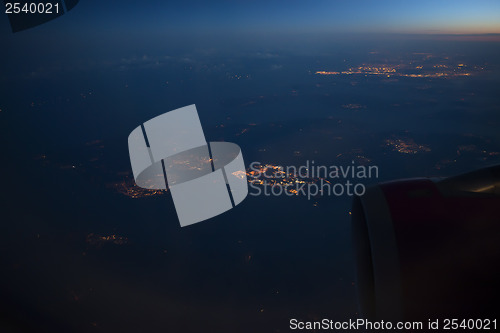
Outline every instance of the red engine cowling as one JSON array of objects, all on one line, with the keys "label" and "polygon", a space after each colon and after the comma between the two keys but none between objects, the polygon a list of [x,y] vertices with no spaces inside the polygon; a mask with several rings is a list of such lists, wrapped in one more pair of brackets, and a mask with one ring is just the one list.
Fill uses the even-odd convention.
[{"label": "red engine cowling", "polygon": [[500,274],[500,165],[443,180],[413,179],[384,183],[367,189],[365,195],[354,199],[352,213],[353,240],[357,264],[357,277],[358,297],[362,316],[374,320],[423,320],[441,318],[475,319],[488,318],[493,319],[497,316]]}]

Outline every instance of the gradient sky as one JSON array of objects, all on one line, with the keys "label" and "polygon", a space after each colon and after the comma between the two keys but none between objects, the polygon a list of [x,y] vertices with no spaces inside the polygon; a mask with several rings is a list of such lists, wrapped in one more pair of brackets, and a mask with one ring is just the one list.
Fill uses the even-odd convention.
[{"label": "gradient sky", "polygon": [[[500,33],[500,0],[421,0],[417,1],[397,0],[263,0],[243,1],[239,0],[189,1],[133,0],[113,1],[81,0],[79,5],[67,17],[61,18],[61,22],[51,24],[53,29],[60,29],[64,21],[65,30],[100,30],[104,33],[120,31],[124,33],[164,31],[184,31],[201,32],[209,30],[222,31],[232,31],[329,32],[386,32],[409,33],[464,33],[468,34],[489,33]],[[7,30],[5,14],[0,27],[3,33]]]}]

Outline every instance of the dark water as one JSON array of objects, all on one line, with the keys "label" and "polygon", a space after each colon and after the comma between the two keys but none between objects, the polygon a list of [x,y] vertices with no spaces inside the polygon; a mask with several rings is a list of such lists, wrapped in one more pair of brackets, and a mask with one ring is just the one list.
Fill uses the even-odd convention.
[{"label": "dark water", "polygon": [[[325,50],[317,53],[294,50],[270,50],[252,55],[232,54],[124,55],[109,62],[76,66],[68,70],[51,68],[2,78],[1,131],[3,185],[0,194],[2,211],[0,303],[5,327],[23,327],[23,331],[103,332],[107,331],[262,332],[287,331],[289,318],[346,320],[357,316],[349,215],[351,197],[248,197],[240,206],[207,222],[180,229],[170,194],[132,200],[108,185],[125,180],[130,170],[126,137],[137,125],[157,115],[185,105],[196,104],[208,141],[235,141],[242,149],[247,166],[253,161],[281,165],[303,165],[308,159],[324,165],[378,165],[380,178],[362,181],[367,184],[407,177],[442,177],[500,163],[498,45],[481,43],[474,46],[459,44],[385,47],[377,55],[358,49]],[[341,71],[364,64],[408,64],[413,62],[428,65],[465,63],[474,74],[468,77],[422,78],[354,75],[340,76],[319,76],[316,71]],[[126,239],[125,244],[89,242],[89,235],[117,235]],[[407,142],[410,151],[398,152],[393,143]],[[430,52],[434,56],[426,60],[414,52]]]}]

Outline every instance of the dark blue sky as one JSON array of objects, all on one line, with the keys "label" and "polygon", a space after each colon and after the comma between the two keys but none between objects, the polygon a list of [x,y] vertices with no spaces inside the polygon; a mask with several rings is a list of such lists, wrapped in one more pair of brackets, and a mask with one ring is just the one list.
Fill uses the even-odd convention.
[{"label": "dark blue sky", "polygon": [[[494,0],[421,0],[417,1],[395,0],[297,0],[279,1],[275,0],[233,1],[226,0],[204,1],[196,0],[184,1],[137,0],[113,1],[81,0],[79,5],[66,17],[59,22],[50,24],[52,29],[90,31],[100,30],[103,34],[120,32],[125,34],[139,32],[149,33],[159,31],[188,31],[201,32],[209,30],[216,31],[238,30],[253,31],[272,31],[295,32],[299,31],[324,32],[387,32],[410,33],[500,33],[500,1]],[[7,29],[5,16],[0,27],[3,32]]]},{"label": "dark blue sky", "polygon": [[98,9],[103,6],[94,4],[103,2],[81,0],[79,17],[85,16],[89,18],[95,14],[96,23],[101,23],[105,20],[111,19],[109,23],[141,29],[169,29],[177,27],[190,30],[207,29],[230,29],[306,31],[310,30],[314,31],[363,32],[367,31],[425,33],[429,32],[450,33],[500,33],[500,1],[492,0],[421,0],[417,1],[395,0],[297,0],[279,1],[275,0],[233,1],[226,0],[206,1],[125,1],[106,4],[104,8]]}]

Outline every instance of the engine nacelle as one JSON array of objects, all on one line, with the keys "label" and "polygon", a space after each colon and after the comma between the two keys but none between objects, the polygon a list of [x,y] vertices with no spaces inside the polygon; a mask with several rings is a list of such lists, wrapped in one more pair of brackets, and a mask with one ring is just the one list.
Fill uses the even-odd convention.
[{"label": "engine nacelle", "polygon": [[363,317],[374,320],[423,320],[439,318],[496,318],[500,276],[500,165],[454,177],[440,180],[424,179],[412,179],[383,183],[367,189],[365,195],[354,199],[352,213],[353,240],[357,264],[357,282],[359,303]]}]

